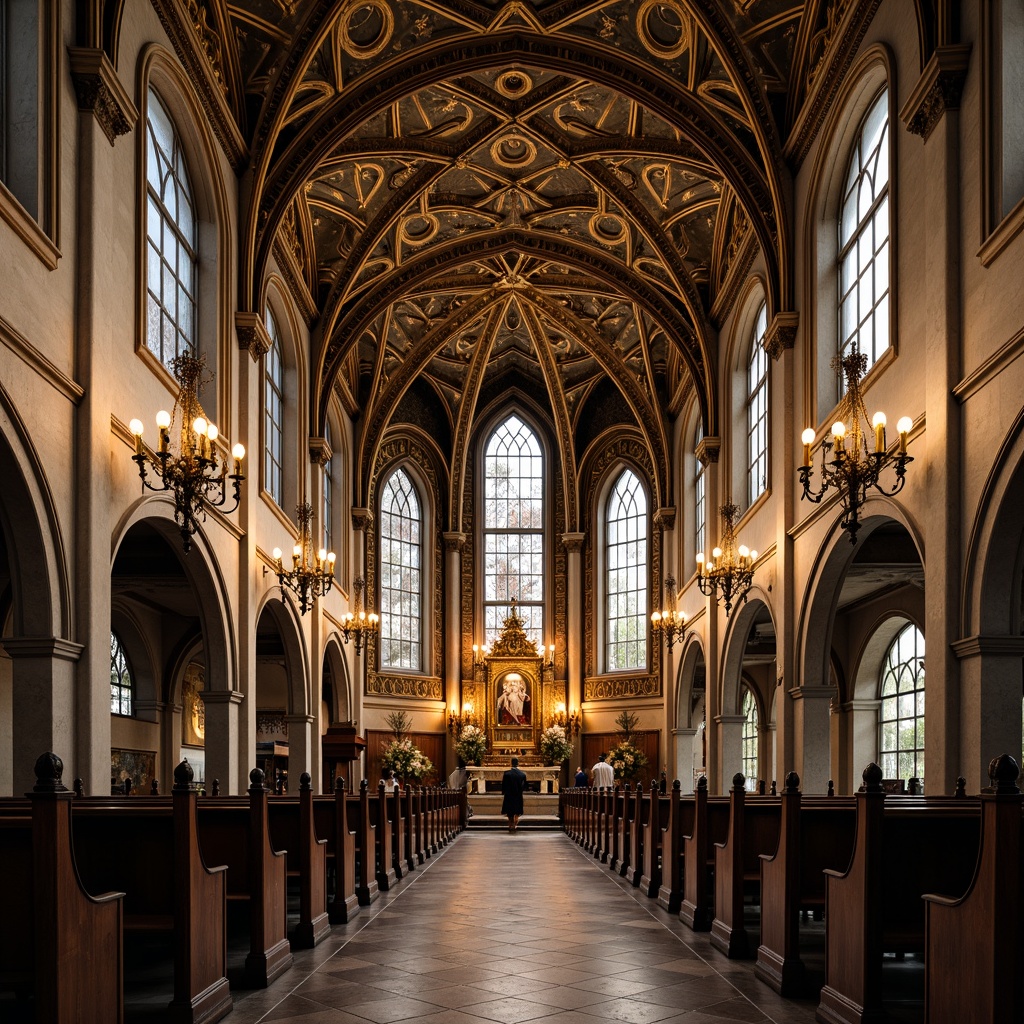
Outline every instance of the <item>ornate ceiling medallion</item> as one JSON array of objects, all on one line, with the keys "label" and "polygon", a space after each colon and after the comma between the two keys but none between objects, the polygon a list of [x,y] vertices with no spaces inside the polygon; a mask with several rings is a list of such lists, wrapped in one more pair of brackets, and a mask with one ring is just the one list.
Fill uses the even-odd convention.
[{"label": "ornate ceiling medallion", "polygon": [[602,244],[613,245],[623,242],[627,236],[627,229],[621,217],[607,212],[600,212],[591,216],[588,223],[588,230],[595,240]]},{"label": "ornate ceiling medallion", "polygon": [[636,20],[637,33],[641,42],[652,55],[668,60],[676,60],[689,48],[690,42],[689,20],[681,4],[673,0],[643,0],[637,13]]},{"label": "ornate ceiling medallion", "polygon": [[432,240],[436,235],[439,229],[439,219],[431,213],[417,212],[406,217],[401,221],[400,232],[401,241],[409,245],[422,245]]},{"label": "ornate ceiling medallion", "polygon": [[394,26],[394,17],[390,7],[382,0],[358,0],[349,5],[339,19],[339,35],[342,48],[350,56],[357,59],[370,59],[381,53],[391,40]]},{"label": "ornate ceiling medallion", "polygon": [[537,148],[531,140],[520,135],[514,133],[500,139],[493,143],[490,149],[490,154],[495,163],[501,167],[512,170],[521,170],[531,166],[537,154]]},{"label": "ornate ceiling medallion", "polygon": [[534,84],[530,76],[521,70],[509,70],[500,74],[496,80],[495,85],[499,93],[507,98],[514,99],[526,96],[533,90]]}]

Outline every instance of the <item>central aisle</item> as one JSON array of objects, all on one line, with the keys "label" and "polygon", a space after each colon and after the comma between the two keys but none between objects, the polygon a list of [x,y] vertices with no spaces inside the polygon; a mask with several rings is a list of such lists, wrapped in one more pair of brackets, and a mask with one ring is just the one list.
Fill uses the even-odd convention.
[{"label": "central aisle", "polygon": [[[405,878],[396,889],[346,927],[336,928],[328,941],[275,985],[263,1007],[274,1006],[261,1017],[241,1005],[228,1020],[235,1024],[241,1019],[314,1024],[353,1024],[432,1021],[436,1024],[490,1024],[542,1020],[546,1024],[606,1024],[610,1020],[696,1024],[729,1021],[807,1022],[813,1020],[813,1009],[783,1001],[752,977],[750,966],[734,965],[712,953],[718,971],[685,942],[707,947],[705,937],[695,935],[651,902],[642,900],[561,833],[470,832],[462,834],[450,848]],[[299,985],[297,972],[312,972]]]}]

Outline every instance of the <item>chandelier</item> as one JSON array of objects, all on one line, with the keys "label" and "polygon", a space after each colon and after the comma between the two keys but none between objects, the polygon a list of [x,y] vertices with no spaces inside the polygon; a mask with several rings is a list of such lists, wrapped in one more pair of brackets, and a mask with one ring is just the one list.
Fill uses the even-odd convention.
[{"label": "chandelier", "polygon": [[744,545],[737,546],[735,542],[734,523],[739,510],[736,504],[729,502],[719,508],[723,523],[721,546],[716,546],[712,552],[712,560],[705,562],[703,553],[697,553],[698,573],[697,580],[699,588],[704,595],[723,602],[727,619],[733,605],[746,600],[753,578],[753,565],[757,558],[757,551],[751,551]]},{"label": "chandelier", "polygon": [[344,617],[341,631],[344,643],[354,642],[356,654],[360,654],[364,646],[368,647],[370,642],[379,630],[379,616],[375,613],[365,611],[362,607],[362,593],[365,587],[365,580],[360,577],[355,580],[354,586],[355,598],[354,604],[355,612],[349,612]]},{"label": "chandelier", "polygon": [[327,594],[333,585],[336,556],[334,552],[328,552],[323,548],[314,551],[311,532],[311,523],[314,517],[313,506],[307,501],[296,507],[299,534],[298,541],[293,548],[291,570],[286,570],[283,564],[281,548],[275,548],[272,553],[279,582],[283,595],[286,587],[292,590],[299,600],[301,614],[305,614],[312,606],[314,600]]},{"label": "chandelier", "polygon": [[[219,453],[219,429],[207,420],[198,399],[198,393],[204,383],[205,360],[183,353],[172,360],[171,368],[179,389],[172,412],[160,410],[155,417],[160,439],[156,452],[143,442],[144,424],[137,418],[130,421],[129,428],[135,439],[135,455],[131,458],[138,464],[143,490],[173,491],[175,520],[181,532],[185,553],[190,551],[192,537],[201,521],[205,522],[208,507],[221,508],[226,514],[235,511],[240,501],[240,485],[245,480],[241,467],[246,449],[237,443],[231,451],[234,471],[229,475],[227,459]],[[176,451],[172,449],[172,428],[180,412],[180,427]],[[229,492],[232,502],[229,508],[224,508],[229,499]]]},{"label": "chandelier", "polygon": [[[821,440],[821,487],[816,491],[811,491],[812,452],[816,432],[811,427],[802,432],[803,462],[798,471],[804,498],[818,505],[830,489],[836,488],[843,506],[842,528],[849,532],[851,543],[856,543],[856,535],[860,527],[860,510],[871,487],[884,495],[895,495],[901,491],[905,483],[906,465],[914,460],[907,452],[907,438],[913,422],[908,416],[898,420],[899,443],[895,453],[887,452],[885,436],[886,415],[877,411],[869,423],[859,383],[867,369],[867,356],[855,348],[849,354],[833,361],[833,366],[841,370],[846,382],[846,392],[840,404],[841,418],[832,425],[831,436]],[[879,484],[881,471],[891,465],[895,470],[895,483],[887,490]],[[874,451],[870,450],[869,439],[873,427]],[[846,427],[847,416],[851,425]]]},{"label": "chandelier", "polygon": [[686,621],[685,615],[677,610],[676,581],[670,573],[665,579],[667,600],[666,605],[662,610],[651,613],[651,629],[656,642],[660,642],[662,637],[671,650],[677,639],[682,639],[682,629]]}]

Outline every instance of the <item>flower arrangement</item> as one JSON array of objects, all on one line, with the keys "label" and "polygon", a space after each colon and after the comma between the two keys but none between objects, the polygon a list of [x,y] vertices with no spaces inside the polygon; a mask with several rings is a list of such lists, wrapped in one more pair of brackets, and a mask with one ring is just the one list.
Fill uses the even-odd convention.
[{"label": "flower arrangement", "polygon": [[395,738],[382,750],[381,761],[382,769],[386,772],[393,771],[397,777],[403,780],[414,779],[418,781],[433,773],[434,767],[431,761],[412,742],[410,738]]},{"label": "flower arrangement", "polygon": [[545,729],[541,737],[540,745],[542,754],[546,761],[554,765],[559,764],[572,754],[572,746],[567,738],[565,730],[561,725],[554,724]]},{"label": "flower arrangement", "polygon": [[607,760],[613,766],[615,780],[633,781],[639,776],[648,763],[646,755],[630,741],[620,741],[609,753]]},{"label": "flower arrangement", "polygon": [[479,765],[486,751],[487,742],[485,735],[481,729],[471,724],[464,725],[455,744],[455,751],[466,765]]}]

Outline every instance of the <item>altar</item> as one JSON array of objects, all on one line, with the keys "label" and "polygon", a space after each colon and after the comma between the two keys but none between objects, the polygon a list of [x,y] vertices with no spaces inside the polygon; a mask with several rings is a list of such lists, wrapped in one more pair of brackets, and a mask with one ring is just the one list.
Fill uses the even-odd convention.
[{"label": "altar", "polygon": [[[485,793],[487,781],[499,783],[507,767],[488,765],[486,766],[466,766],[467,790],[471,793]],[[558,793],[560,766],[520,766],[519,770],[525,773],[529,783],[540,782],[540,793]]]}]

